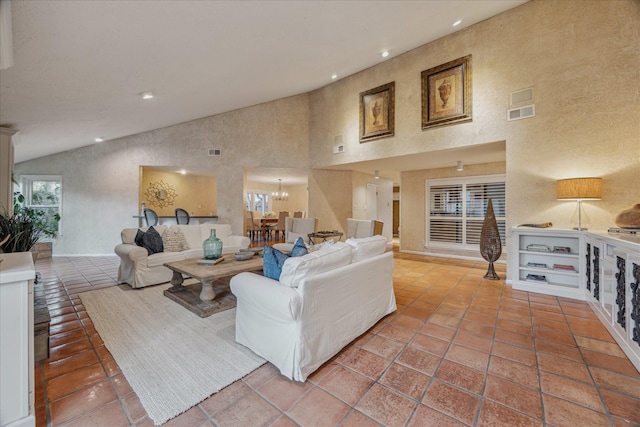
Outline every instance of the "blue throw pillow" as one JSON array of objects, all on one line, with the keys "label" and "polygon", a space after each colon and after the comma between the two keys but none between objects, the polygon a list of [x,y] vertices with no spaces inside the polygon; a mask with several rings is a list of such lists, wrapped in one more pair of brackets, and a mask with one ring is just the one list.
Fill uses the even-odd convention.
[{"label": "blue throw pillow", "polygon": [[263,263],[263,272],[264,276],[270,278],[274,280],[279,280],[283,264],[288,257],[289,256],[270,246],[266,245],[264,246]]},{"label": "blue throw pillow", "polygon": [[307,248],[303,241],[302,237],[298,237],[294,244],[293,248],[292,249],[289,254],[290,257],[296,257],[306,255],[308,252]]}]

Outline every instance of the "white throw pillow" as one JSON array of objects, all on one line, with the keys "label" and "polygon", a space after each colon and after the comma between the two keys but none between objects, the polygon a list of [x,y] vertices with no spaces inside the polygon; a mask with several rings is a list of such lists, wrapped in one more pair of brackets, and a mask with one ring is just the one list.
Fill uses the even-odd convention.
[{"label": "white throw pillow", "polygon": [[387,240],[386,237],[379,235],[363,238],[352,238],[347,240],[346,244],[352,248],[352,262],[357,262],[367,258],[381,254],[385,252],[387,244]]},{"label": "white throw pillow", "polygon": [[339,242],[303,256],[290,258],[285,261],[280,276],[280,283],[289,287],[295,288],[306,275],[314,275],[347,265],[351,262],[351,247],[343,242]]},{"label": "white throw pillow", "polygon": [[179,252],[190,249],[185,237],[181,230],[176,228],[168,228],[162,233],[162,237],[164,249],[165,252]]}]

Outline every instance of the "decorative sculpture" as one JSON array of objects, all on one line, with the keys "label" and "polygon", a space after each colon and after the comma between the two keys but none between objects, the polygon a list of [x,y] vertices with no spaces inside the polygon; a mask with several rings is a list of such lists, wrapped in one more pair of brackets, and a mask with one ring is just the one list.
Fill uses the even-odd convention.
[{"label": "decorative sculpture", "polygon": [[493,263],[500,257],[502,248],[501,244],[501,240],[494,212],[491,199],[489,199],[483,224],[480,237],[480,251],[483,258],[489,262],[488,270],[484,277],[485,279],[494,280],[500,280],[500,278],[495,271]]}]

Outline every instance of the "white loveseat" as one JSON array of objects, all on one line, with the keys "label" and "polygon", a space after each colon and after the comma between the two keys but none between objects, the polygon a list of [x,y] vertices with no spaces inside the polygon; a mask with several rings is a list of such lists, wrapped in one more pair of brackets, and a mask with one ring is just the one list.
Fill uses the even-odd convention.
[{"label": "white loveseat", "polygon": [[289,379],[304,381],[312,373],[349,343],[375,325],[380,319],[396,310],[392,276],[393,268],[393,252],[385,252],[387,239],[381,236],[362,239],[350,239],[346,242],[339,242],[303,256],[290,258],[284,262],[279,281],[248,272],[238,274],[231,279],[231,289],[237,298],[236,325],[236,341],[272,363]]},{"label": "white loveseat", "polygon": [[229,224],[197,224],[195,225],[173,225],[169,227],[162,225],[153,226],[161,236],[167,229],[173,232],[178,231],[182,233],[189,248],[175,252],[165,251],[148,255],[147,249],[136,245],[134,241],[138,230],[145,231],[149,228],[127,228],[122,230],[121,235],[122,243],[115,246],[115,252],[120,258],[120,264],[118,272],[118,281],[136,288],[167,282],[172,279],[172,271],[162,264],[170,262],[203,257],[203,241],[209,237],[212,229],[216,229],[216,235],[223,243],[223,254],[234,253],[242,249],[248,248],[250,241],[248,237],[233,235]]}]

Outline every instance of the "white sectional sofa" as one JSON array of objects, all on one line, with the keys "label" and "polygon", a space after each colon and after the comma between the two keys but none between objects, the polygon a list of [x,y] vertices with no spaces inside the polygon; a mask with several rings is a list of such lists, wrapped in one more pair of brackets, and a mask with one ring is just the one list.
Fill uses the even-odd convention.
[{"label": "white sectional sofa", "polygon": [[231,279],[231,289],[237,298],[236,325],[236,341],[272,363],[289,379],[304,381],[312,373],[349,343],[369,329],[385,316],[396,310],[392,276],[393,268],[393,253],[386,251],[387,243],[383,235],[368,238],[354,239],[335,243],[303,256],[289,258],[284,261],[279,281],[248,272],[238,274]]},{"label": "white sectional sofa", "polygon": [[167,282],[172,279],[172,271],[163,265],[164,263],[188,259],[203,257],[203,241],[209,237],[212,229],[216,229],[216,235],[223,243],[223,254],[235,253],[241,249],[248,248],[250,241],[249,237],[233,235],[229,224],[198,224],[194,225],[173,225],[169,227],[162,225],[154,226],[155,230],[162,236],[165,231],[182,233],[189,248],[173,252],[167,250],[149,255],[147,249],[135,244],[135,238],[138,230],[147,231],[149,228],[127,228],[122,230],[121,235],[122,243],[115,246],[115,253],[121,258],[118,274],[118,281],[136,288]]}]

